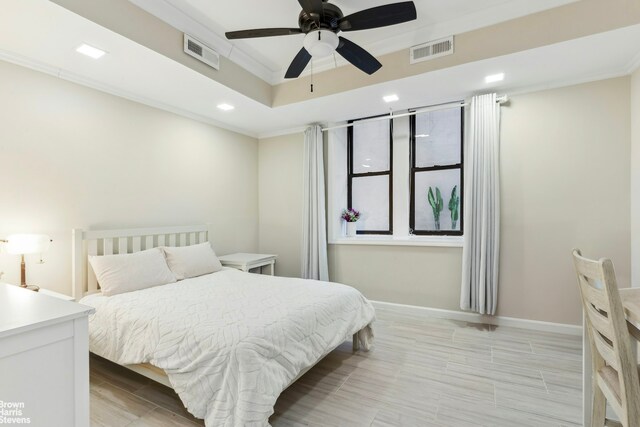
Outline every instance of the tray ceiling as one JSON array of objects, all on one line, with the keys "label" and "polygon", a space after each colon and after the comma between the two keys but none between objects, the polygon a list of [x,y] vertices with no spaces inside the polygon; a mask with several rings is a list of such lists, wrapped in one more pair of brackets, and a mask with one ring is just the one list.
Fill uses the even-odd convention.
[{"label": "tray ceiling", "polygon": [[[133,3],[184,31],[209,40],[204,40],[225,55],[237,50],[250,57],[265,69],[256,75],[265,76],[264,70],[272,74],[271,83],[281,81],[286,69],[302,45],[303,35],[259,39],[239,40],[228,43],[224,37],[226,31],[271,27],[297,27],[298,15],[301,9],[296,0],[272,0],[268,1],[236,0],[232,2],[220,0],[129,0]],[[413,22],[372,30],[349,33],[347,37],[377,55],[399,50],[440,37],[457,34],[566,4],[577,0],[450,0],[415,0],[419,18]],[[331,2],[340,7],[345,15],[365,9],[391,3],[398,0],[332,0]],[[332,57],[314,62],[314,69],[319,70],[331,68],[336,65]],[[212,33],[208,35],[202,34],[203,27]],[[338,56],[339,65],[343,64]]]}]

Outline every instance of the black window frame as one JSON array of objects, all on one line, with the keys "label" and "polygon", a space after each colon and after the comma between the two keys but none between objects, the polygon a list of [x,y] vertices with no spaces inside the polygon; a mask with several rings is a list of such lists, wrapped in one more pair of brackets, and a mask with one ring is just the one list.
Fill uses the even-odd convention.
[{"label": "black window frame", "polygon": [[[388,114],[383,115],[358,119],[350,120],[347,135],[347,169],[348,173],[347,194],[347,208],[352,209],[352,182],[354,178],[362,178],[387,175],[389,178],[389,230],[357,230],[357,234],[362,235],[393,235],[393,121]],[[354,141],[353,124],[359,121],[373,119],[381,117],[389,117],[389,169],[385,171],[358,173],[353,173],[353,145]]]},{"label": "black window frame", "polygon": [[[465,116],[465,106],[460,107],[461,121],[461,129],[460,138],[461,150],[460,163],[448,165],[436,165],[429,167],[416,167],[416,115],[410,116],[410,204],[409,221],[410,235],[431,236],[462,236],[464,233],[464,138]],[[416,174],[422,172],[428,172],[459,169],[460,173],[460,184],[459,189],[460,205],[459,230],[416,230],[415,227],[415,188]]]}]

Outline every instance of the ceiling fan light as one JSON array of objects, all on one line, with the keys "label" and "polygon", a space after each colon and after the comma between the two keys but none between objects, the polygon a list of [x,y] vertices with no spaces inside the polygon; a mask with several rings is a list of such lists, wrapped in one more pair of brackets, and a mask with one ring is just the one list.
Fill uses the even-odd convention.
[{"label": "ceiling fan light", "polygon": [[329,30],[319,30],[310,32],[306,35],[303,43],[306,50],[315,58],[319,58],[329,56],[335,51],[339,44],[339,38],[335,33]]}]

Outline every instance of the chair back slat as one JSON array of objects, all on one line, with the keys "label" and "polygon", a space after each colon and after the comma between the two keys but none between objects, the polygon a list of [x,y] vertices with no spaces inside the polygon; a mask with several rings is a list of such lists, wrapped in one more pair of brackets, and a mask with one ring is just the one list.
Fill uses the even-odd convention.
[{"label": "chair back slat", "polygon": [[602,280],[593,281],[587,280],[584,276],[579,278],[579,283],[582,291],[587,301],[589,301],[597,309],[602,310],[605,312],[609,312],[609,303],[606,292],[602,289]]},{"label": "chair back slat", "polygon": [[620,362],[614,349],[610,342],[608,342],[598,333],[594,331],[592,338],[596,348],[599,354],[607,365],[612,367],[618,372],[620,368]]},{"label": "chair back slat", "polygon": [[638,377],[637,365],[631,349],[631,341],[620,296],[612,262],[608,259],[592,260],[582,257],[581,252],[576,249],[572,253],[585,315],[585,322],[592,352],[592,367],[593,373],[600,373],[607,365],[617,372],[619,389],[614,392],[619,398],[619,402],[613,402],[614,409],[620,408],[621,413],[617,414],[624,426],[640,426],[640,385]]},{"label": "chair back slat", "polygon": [[584,308],[585,315],[589,318],[590,323],[593,329],[606,338],[610,341],[612,341],[614,333],[611,323],[603,311],[599,310],[591,304],[588,304],[582,308]]}]

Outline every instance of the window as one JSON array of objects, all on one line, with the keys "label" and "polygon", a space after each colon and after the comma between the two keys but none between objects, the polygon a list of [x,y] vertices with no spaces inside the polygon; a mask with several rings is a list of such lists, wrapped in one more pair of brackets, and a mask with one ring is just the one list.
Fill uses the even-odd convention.
[{"label": "window", "polygon": [[410,214],[409,225],[413,235],[440,235],[461,236],[463,232],[462,202],[463,198],[463,144],[464,110],[462,106],[454,108],[432,111],[418,114],[410,118]]},{"label": "window", "polygon": [[[432,107],[421,108],[417,114],[411,111],[399,112],[389,121],[388,115],[330,124],[327,133],[327,212],[328,240],[330,244],[424,246],[460,247],[463,243],[463,145],[464,103],[459,101]],[[340,215],[345,208],[352,208],[361,212],[361,219],[356,223],[357,237],[348,237],[348,227]],[[439,228],[435,223],[434,211],[429,202],[430,186],[439,216]]]},{"label": "window", "polygon": [[347,139],[347,206],[361,212],[361,217],[357,224],[357,234],[372,234],[391,235],[393,231],[393,184],[392,180],[393,166],[393,124],[391,120],[381,120],[361,123],[352,120],[353,126],[348,128]]}]

